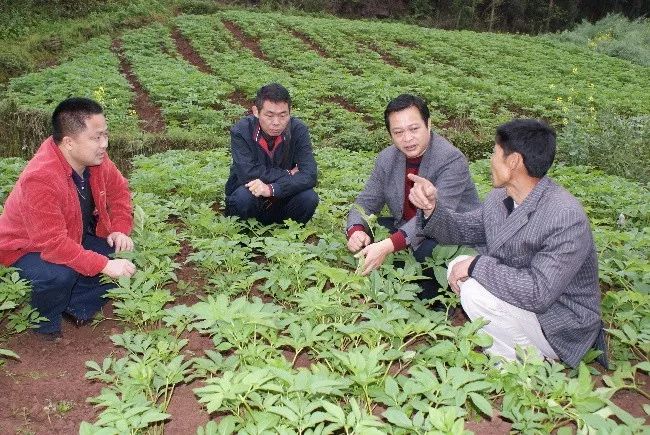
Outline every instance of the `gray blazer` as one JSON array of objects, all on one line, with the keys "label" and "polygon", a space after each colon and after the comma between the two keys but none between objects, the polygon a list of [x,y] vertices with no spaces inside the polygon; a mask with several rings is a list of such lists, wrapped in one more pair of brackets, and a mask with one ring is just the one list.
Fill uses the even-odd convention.
[{"label": "gray blazer", "polygon": [[[421,210],[416,217],[424,235],[435,237],[442,244],[484,245],[470,275],[497,297],[513,305],[535,313],[547,340],[561,360],[575,368],[589,348],[595,345],[605,352],[600,309],[600,295],[596,250],[587,216],[576,198],[545,176],[518,207],[509,215],[504,202],[507,198],[505,189],[494,189],[479,209],[466,213],[450,212],[442,198],[425,225]],[[606,357],[598,359],[606,367]]]},{"label": "gray blazer", "polygon": [[[424,238],[416,236],[415,218],[408,221],[402,220],[405,188],[406,156],[393,144],[378,153],[374,168],[363,190],[354,201],[368,214],[379,214],[386,203],[394,220],[394,226],[405,232],[407,243],[416,249]],[[423,156],[419,169],[419,175],[428,179],[436,185],[439,197],[453,210],[468,211],[477,208],[480,204],[475,186],[471,179],[467,160],[463,154],[442,136],[432,132],[430,144]],[[368,225],[353,206],[348,215],[346,229],[359,223],[368,230]]]}]

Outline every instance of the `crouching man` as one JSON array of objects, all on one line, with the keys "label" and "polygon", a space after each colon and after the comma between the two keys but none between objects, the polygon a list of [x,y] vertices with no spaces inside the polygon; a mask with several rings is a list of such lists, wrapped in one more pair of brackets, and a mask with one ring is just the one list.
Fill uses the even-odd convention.
[{"label": "crouching man", "polygon": [[64,313],[78,326],[88,323],[106,301],[103,296],[111,286],[100,282],[101,273],[111,277],[130,276],[135,272],[135,267],[129,260],[108,258],[113,252],[130,251],[134,246],[129,235],[133,224],[131,200],[127,182],[107,155],[108,137],[107,124],[100,105],[91,100],[83,98],[70,98],[60,103],[53,112],[52,121],[53,135],[45,140],[23,171],[6,201],[0,220],[0,264],[17,268],[21,277],[29,281],[32,287],[31,304],[47,321],[40,323],[36,331],[49,340],[58,340],[61,336],[61,320]]},{"label": "crouching man", "polygon": [[415,182],[408,198],[422,211],[418,213],[418,226],[425,235],[436,238],[442,244],[480,245],[480,255],[455,259],[449,266],[449,281],[452,288],[459,296],[464,310],[471,320],[482,317],[490,322],[483,330],[493,337],[493,344],[487,351],[508,359],[516,359],[515,346],[532,346],[546,359],[558,359],[571,366],[576,366],[592,346],[604,351],[598,361],[606,367],[607,361],[600,307],[600,294],[596,251],[588,219],[577,199],[545,175],[554,161],[556,146],[555,132],[544,123],[534,120],[515,120],[498,127],[491,162],[492,183],[495,189],[490,192],[481,207],[475,211],[460,213],[448,209],[431,182],[418,176],[408,176]]},{"label": "crouching man", "polygon": [[264,224],[279,223],[287,219],[291,219],[301,223],[307,223],[313,215],[319,201],[318,197],[313,189],[317,180],[317,166],[313,155],[309,131],[306,125],[299,119],[291,116],[291,99],[288,90],[279,84],[271,83],[259,89],[252,110],[253,114],[244,118],[231,128],[231,141],[232,163],[230,170],[230,175],[225,187],[226,203],[226,215],[237,216],[244,219],[255,218]]},{"label": "crouching man", "polygon": [[[379,153],[373,170],[363,190],[357,197],[348,215],[346,229],[348,250],[365,258],[364,268],[361,272],[365,275],[380,267],[390,253],[410,248],[417,262],[424,262],[431,254],[437,242],[434,238],[417,236],[416,231],[416,208],[408,199],[413,183],[407,178],[407,174],[416,174],[429,180],[440,188],[439,195],[452,210],[467,211],[477,208],[480,204],[475,187],[471,179],[467,160],[462,152],[441,136],[433,131],[429,117],[430,113],[426,103],[422,98],[409,94],[402,94],[389,102],[384,113],[384,119],[392,144]],[[391,213],[390,217],[380,217],[377,222],[389,229],[391,236],[383,240],[371,240],[368,224],[355,207],[362,209],[367,215],[380,213],[386,204]],[[423,289],[419,296],[426,299],[436,297],[439,287],[430,269],[424,269],[430,279],[419,282]]]}]

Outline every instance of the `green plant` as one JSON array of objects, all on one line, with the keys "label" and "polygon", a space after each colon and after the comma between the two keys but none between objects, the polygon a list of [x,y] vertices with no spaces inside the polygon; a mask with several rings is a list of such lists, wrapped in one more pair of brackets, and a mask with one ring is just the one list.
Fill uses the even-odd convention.
[{"label": "green plant", "polygon": [[98,395],[88,400],[104,408],[95,424],[83,422],[80,428],[80,433],[95,433],[101,429],[106,433],[115,433],[134,432],[151,427],[153,433],[162,433],[162,421],[170,417],[165,411],[169,405],[176,385],[185,382],[191,362],[184,360],[185,356],[180,354],[182,348],[187,344],[187,340],[180,340],[167,336],[164,331],[157,334],[148,334],[129,332],[119,335],[110,336],[113,343],[127,350],[127,356],[119,359],[105,358],[100,365],[93,361],[86,362],[87,371],[86,379],[95,379],[110,385]]},{"label": "green plant", "polygon": [[650,21],[646,18],[631,20],[619,14],[610,14],[594,23],[585,20],[570,31],[564,31],[558,34],[551,35],[547,37],[557,40],[570,42],[598,52],[625,59],[631,62],[650,67],[650,51],[647,46],[650,39]]}]

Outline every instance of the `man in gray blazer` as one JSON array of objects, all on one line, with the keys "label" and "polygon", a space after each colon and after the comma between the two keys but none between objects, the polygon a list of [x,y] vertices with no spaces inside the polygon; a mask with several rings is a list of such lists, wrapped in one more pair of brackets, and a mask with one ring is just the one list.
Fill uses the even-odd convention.
[{"label": "man in gray blazer", "polygon": [[494,338],[489,352],[510,359],[516,359],[515,346],[532,346],[547,359],[559,359],[574,368],[593,345],[604,352],[598,360],[606,367],[606,355],[600,308],[600,295],[596,250],[587,216],[576,198],[545,175],[554,160],[556,146],[555,133],[548,125],[536,120],[515,120],[498,127],[491,163],[492,180],[495,187],[479,209],[465,213],[451,211],[430,180],[415,176],[409,177],[416,183],[410,193],[410,200],[422,211],[417,213],[418,225],[424,235],[436,238],[441,244],[465,244],[482,246],[480,255],[455,259],[449,266],[449,281],[452,288],[460,297],[462,306],[471,320],[481,316],[490,322],[483,329]]},{"label": "man in gray blazer", "polygon": [[[407,179],[407,174],[418,174],[436,184],[439,189],[439,194],[454,211],[469,211],[479,206],[478,195],[471,179],[467,161],[464,155],[448,141],[431,130],[428,107],[423,99],[404,93],[388,103],[384,115],[385,125],[394,143],[379,153],[373,170],[363,190],[354,201],[367,215],[380,213],[386,203],[391,214],[387,227],[394,232],[390,237],[380,241],[372,241],[369,234],[368,224],[354,206],[349,213],[347,223],[348,249],[365,259],[362,274],[367,274],[381,265],[389,253],[411,247],[416,259],[421,262],[430,255],[436,243],[432,238],[419,237],[416,233],[415,222],[416,209],[407,198],[413,183]],[[429,293],[423,297],[434,297],[436,289],[426,289]]]}]

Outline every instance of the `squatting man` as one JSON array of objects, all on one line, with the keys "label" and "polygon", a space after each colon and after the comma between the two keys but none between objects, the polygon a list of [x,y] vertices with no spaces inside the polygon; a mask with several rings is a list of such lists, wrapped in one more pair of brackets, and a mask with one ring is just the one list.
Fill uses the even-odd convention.
[{"label": "squatting man", "polygon": [[497,127],[491,163],[492,189],[479,209],[467,212],[456,212],[448,208],[432,182],[418,175],[408,175],[414,184],[408,197],[418,209],[417,226],[424,235],[435,238],[442,244],[461,244],[479,247],[479,255],[458,257],[449,264],[448,278],[453,291],[459,295],[463,308],[471,320],[481,317],[490,322],[482,329],[493,337],[493,344],[487,351],[510,360],[516,358],[516,346],[532,346],[541,356],[553,360],[558,359],[575,368],[590,348],[595,347],[601,351],[598,361],[607,368],[603,324],[601,318],[596,249],[587,216],[576,198],[546,175],[553,162],[556,149],[556,132],[541,121],[520,118]]}]

